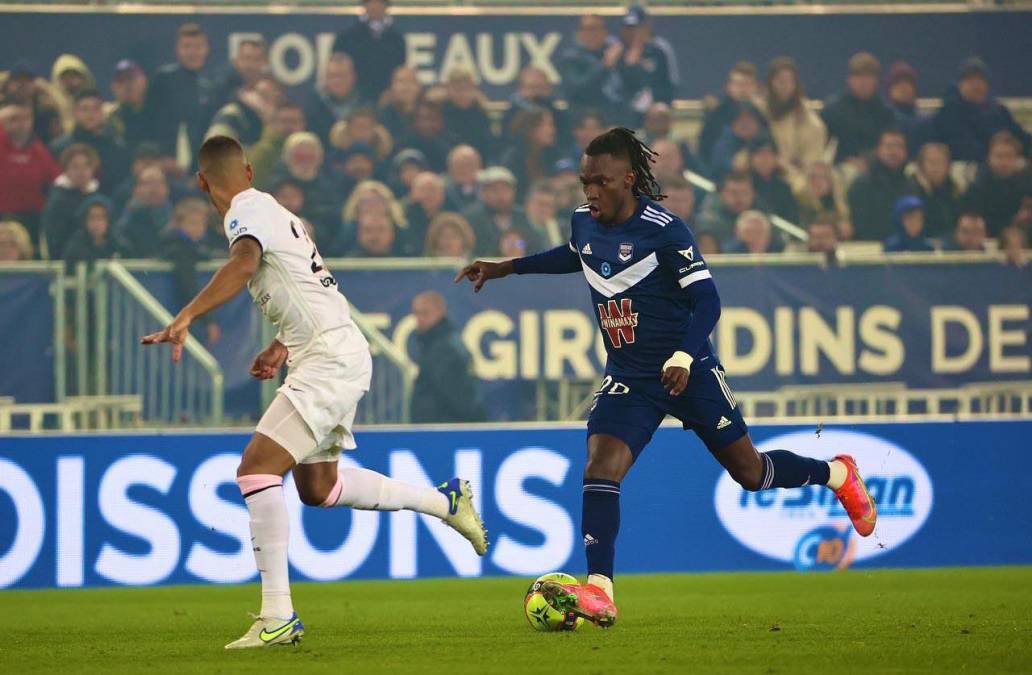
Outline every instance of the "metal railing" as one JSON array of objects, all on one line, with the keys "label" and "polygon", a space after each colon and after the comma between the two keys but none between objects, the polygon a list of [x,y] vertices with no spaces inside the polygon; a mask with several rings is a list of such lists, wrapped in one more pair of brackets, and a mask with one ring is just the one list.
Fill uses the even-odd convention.
[{"label": "metal railing", "polygon": [[102,395],[137,395],[143,398],[143,417],[148,424],[221,424],[223,420],[223,373],[221,367],[208,350],[192,335],[187,338],[182,361],[174,367],[168,350],[145,347],[140,344],[140,337],[168,325],[174,317],[119,261],[97,262],[90,285],[92,293],[95,325],[91,332],[86,312],[82,312],[84,323],[77,323],[77,335],[95,335],[93,370],[95,393]]}]

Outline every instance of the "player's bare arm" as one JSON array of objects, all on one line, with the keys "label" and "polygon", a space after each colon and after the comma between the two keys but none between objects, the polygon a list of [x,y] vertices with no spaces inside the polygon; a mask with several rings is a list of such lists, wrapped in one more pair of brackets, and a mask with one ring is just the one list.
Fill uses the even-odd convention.
[{"label": "player's bare arm", "polygon": [[256,378],[262,380],[272,379],[284,364],[288,356],[288,348],[277,339],[273,339],[269,346],[256,356],[250,370],[250,374]]},{"label": "player's bare arm", "polygon": [[258,270],[262,253],[261,247],[254,239],[244,237],[237,240],[230,250],[230,257],[226,264],[218,270],[209,282],[190,303],[185,306],[167,327],[162,330],[140,338],[143,345],[163,343],[173,344],[172,356],[174,363],[180,360],[190,325],[194,320],[220,306],[237,295]]},{"label": "player's bare arm", "polygon": [[513,262],[509,260],[498,262],[477,260],[462,269],[453,280],[456,284],[465,278],[474,283],[474,292],[479,292],[488,280],[503,278],[514,273]]}]

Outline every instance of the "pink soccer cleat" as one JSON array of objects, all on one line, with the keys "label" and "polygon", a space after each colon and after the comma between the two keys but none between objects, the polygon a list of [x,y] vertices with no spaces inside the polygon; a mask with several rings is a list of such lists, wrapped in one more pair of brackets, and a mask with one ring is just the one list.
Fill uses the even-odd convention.
[{"label": "pink soccer cleat", "polygon": [[555,608],[565,613],[570,612],[596,624],[601,627],[607,628],[615,624],[617,617],[617,608],[603,589],[591,584],[564,584],[550,579],[541,583],[540,591]]}]

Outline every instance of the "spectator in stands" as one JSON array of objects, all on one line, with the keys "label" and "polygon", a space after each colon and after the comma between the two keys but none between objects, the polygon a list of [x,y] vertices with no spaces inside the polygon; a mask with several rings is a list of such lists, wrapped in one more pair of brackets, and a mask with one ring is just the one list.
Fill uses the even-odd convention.
[{"label": "spectator in stands", "polygon": [[1011,224],[1021,207],[1023,199],[1032,195],[1032,172],[1022,165],[1020,141],[1007,130],[996,132],[990,142],[986,165],[980,168],[979,173],[962,200],[965,210],[972,210],[984,216],[990,237],[999,236],[1003,229]]},{"label": "spectator in stands", "polygon": [[268,50],[266,42],[260,37],[252,37],[240,41],[228,67],[221,73],[215,77],[212,84],[209,105],[213,112],[236,99],[238,90],[252,90],[261,78],[267,75],[268,67]]},{"label": "spectator in stands", "polygon": [[988,66],[980,58],[972,57],[962,63],[958,82],[944,97],[942,106],[932,119],[932,132],[935,139],[946,143],[950,148],[954,161],[981,162],[989,151],[989,142],[996,133],[1006,130],[1016,138],[1020,147],[1019,155],[1028,156],[1032,150],[1032,138],[1014,118],[1010,111],[990,93]]},{"label": "spectator in stands", "polygon": [[836,252],[839,241],[839,230],[837,226],[838,213],[827,212],[816,216],[807,229],[808,233],[807,248],[808,252],[826,254],[829,259],[833,258]]},{"label": "spectator in stands", "polygon": [[551,112],[544,108],[531,108],[521,112],[514,117],[510,132],[512,143],[502,156],[500,163],[509,168],[517,178],[517,194],[522,194],[531,183],[547,177],[551,169],[562,156],[562,151],[558,145],[557,130]]},{"label": "spectator in stands", "polygon": [[450,151],[447,158],[446,200],[448,209],[455,211],[462,211],[474,205],[478,198],[478,187],[477,176],[483,167],[480,153],[470,145],[458,145]]},{"label": "spectator in stands", "polygon": [[569,159],[562,159],[554,166],[549,182],[556,196],[557,204],[557,212],[560,216],[560,223],[564,229],[564,237],[569,235],[569,217],[574,209],[585,202],[583,187],[580,182],[579,163]]},{"label": "spectator in stands", "polygon": [[69,273],[73,273],[78,263],[83,262],[91,266],[95,261],[124,257],[132,255],[129,245],[119,237],[112,226],[112,206],[110,201],[102,195],[95,193],[86,198],[77,211],[77,227],[64,249],[63,256]]},{"label": "spectator in stands", "polygon": [[603,116],[599,111],[587,108],[578,111],[574,116],[572,131],[573,142],[567,146],[569,150],[565,153],[565,157],[578,164],[588,144],[596,137],[603,133],[606,129]]},{"label": "spectator in stands", "polygon": [[1011,226],[1004,229],[1001,233],[999,239],[999,248],[1004,253],[1008,263],[1017,267],[1024,267],[1027,263],[1027,254],[1026,252],[1029,247],[1029,236],[1026,230],[1018,227]]},{"label": "spectator in stands", "polygon": [[205,136],[226,135],[235,138],[246,148],[258,142],[263,134],[265,124],[271,121],[285,98],[282,85],[271,76],[263,75],[251,87],[242,87],[237,90],[233,99],[217,111]]},{"label": "spectator in stands", "polygon": [[751,210],[740,214],[735,224],[735,238],[724,243],[722,250],[726,253],[748,253],[752,254],[775,253],[783,250],[783,245],[779,238],[774,236],[770,220],[763,212]]},{"label": "spectator in stands", "polygon": [[877,146],[874,159],[867,170],[855,179],[848,191],[849,208],[857,240],[883,240],[894,234],[894,206],[901,197],[911,193],[912,189],[904,172],[907,155],[905,138],[902,132],[896,129],[882,131]]},{"label": "spectator in stands", "polygon": [[33,130],[36,136],[47,145],[65,132],[57,95],[54,94],[52,84],[44,78],[38,77],[28,62],[16,62],[8,72],[0,87],[0,107],[8,103],[28,106],[33,112]]},{"label": "spectator in stands", "polygon": [[0,108],[0,217],[14,219],[23,224],[28,231],[33,242],[38,241],[40,216],[44,209],[47,189],[61,173],[61,167],[54,159],[45,145],[33,133],[33,120],[31,107],[16,101],[7,101]]},{"label": "spectator in stands", "polygon": [[120,140],[106,124],[103,111],[103,101],[98,91],[93,88],[78,92],[74,105],[74,126],[71,132],[62,136],[53,142],[51,150],[55,156],[60,156],[64,150],[74,144],[84,144],[90,146],[97,152],[99,159],[99,177],[101,190],[106,193],[111,193],[125,179],[129,172],[129,163],[124,144]]},{"label": "spectator in stands", "polygon": [[322,81],[311,96],[305,109],[305,114],[308,130],[316,134],[325,147],[329,142],[330,129],[339,121],[347,119],[363,102],[357,86],[354,62],[346,53],[335,53],[330,56],[324,69]]},{"label": "spectator in stands", "polygon": [[442,111],[446,128],[451,136],[466,144],[473,145],[483,156],[494,156],[496,141],[485,106],[487,99],[477,86],[472,70],[457,67],[450,70],[445,79],[446,84],[445,89],[446,97],[442,104]]},{"label": "spectator in stands", "polygon": [[327,174],[335,184],[337,192],[341,198],[346,198],[359,183],[373,178],[376,170],[376,151],[370,144],[358,140],[343,149],[333,149],[326,164]]},{"label": "spectator in stands", "polygon": [[140,144],[153,137],[152,123],[147,114],[146,103],[148,79],[142,68],[132,60],[124,59],[117,63],[111,87],[116,103],[107,116],[108,123],[114,127],[115,134],[123,141],[127,154],[133,154]]},{"label": "spectator in stands", "polygon": [[790,57],[779,57],[772,60],[767,69],[763,105],[762,109],[769,121],[769,131],[776,145],[778,158],[789,182],[797,190],[805,184],[806,171],[810,165],[823,159],[827,138],[827,130],[822,119],[807,106],[807,99],[796,61]]},{"label": "spectator in stands", "polygon": [[800,224],[807,225],[824,212],[833,212],[837,214],[838,222],[847,224],[846,230],[839,233],[842,239],[850,239],[852,235],[852,227],[849,221],[849,212],[845,189],[835,170],[828,162],[819,161],[810,165],[806,172],[806,183],[796,194],[800,210]]},{"label": "spectator in stands", "polygon": [[92,147],[82,144],[73,144],[64,150],[61,156],[61,164],[63,171],[54,182],[50,190],[41,220],[40,231],[40,252],[43,258],[61,259],[66,245],[77,226],[76,214],[86,197],[97,192],[100,185],[95,177],[99,161],[96,151]]},{"label": "spectator in stands", "polygon": [[653,173],[660,185],[664,187],[669,182],[684,177],[684,163],[682,154],[678,143],[670,138],[661,138],[653,142],[651,147],[655,154],[655,160],[653,168]]},{"label": "spectator in stands", "polygon": [[75,99],[79,92],[96,88],[95,78],[83,59],[74,54],[66,53],[60,55],[54,62],[51,71],[50,91],[61,115],[61,133],[69,133],[74,125],[73,111]]},{"label": "spectator in stands", "polygon": [[766,207],[769,212],[794,223],[799,222],[799,206],[783,173],[773,142],[767,138],[753,145],[749,158],[753,184],[758,198]]},{"label": "spectator in stands", "polygon": [[[173,263],[173,275],[175,283],[175,308],[181,308],[195,296],[200,286],[197,270],[198,263],[223,255],[223,244],[214,238],[208,226],[212,213],[210,206],[203,200],[196,198],[188,198],[176,205],[171,217],[171,222],[160,238],[160,257]],[[219,342],[221,335],[220,327],[209,313],[193,327],[195,337],[212,345]]]},{"label": "spectator in stands", "polygon": [[458,144],[456,140],[445,128],[443,114],[440,104],[424,98],[416,106],[412,129],[410,133],[400,139],[397,145],[400,148],[413,148],[419,150],[424,156],[430,169],[436,172],[443,172],[446,167],[447,155],[454,146]]},{"label": "spectator in stands", "polygon": [[925,252],[934,250],[934,244],[927,238],[925,230],[925,216],[924,205],[919,197],[908,195],[899,198],[893,208],[893,221],[898,231],[884,241],[884,251],[889,252]]},{"label": "spectator in stands", "polygon": [[271,117],[263,126],[261,135],[257,142],[247,148],[247,157],[253,168],[255,179],[255,186],[261,189],[269,185],[269,180],[276,165],[282,156],[284,144],[289,136],[306,130],[306,122],[303,109],[295,103],[284,101],[278,107]]},{"label": "spectator in stands", "polygon": [[654,35],[648,13],[643,5],[637,4],[629,7],[621,22],[620,39],[624,47],[622,63],[625,73],[624,77],[627,99],[636,115],[635,126],[639,126],[646,110],[655,102],[671,103],[679,84],[676,56],[672,46],[664,39]]},{"label": "spectator in stands", "polygon": [[466,219],[459,214],[452,212],[443,212],[434,218],[429,225],[424,250],[425,255],[433,257],[451,257],[467,259],[471,256],[475,247],[475,238],[472,228]]},{"label": "spectator in stands", "polygon": [[418,150],[408,148],[402,150],[394,156],[391,165],[391,172],[389,183],[391,190],[395,193],[401,195],[410,193],[412,184],[416,176],[429,168],[424,155]]},{"label": "spectator in stands", "polygon": [[524,257],[527,253],[527,236],[524,232],[517,228],[511,228],[503,233],[499,240],[498,256],[504,258],[509,258]]},{"label": "spectator in stands", "polygon": [[702,254],[707,256],[715,254],[721,254],[722,252],[720,243],[716,236],[708,232],[696,233],[696,240],[699,250]]},{"label": "spectator in stands", "polygon": [[364,258],[373,257],[391,257],[399,254],[396,248],[397,240],[397,229],[387,213],[380,211],[359,211],[356,227],[356,245],[351,254],[354,257]]},{"label": "spectator in stands", "polygon": [[560,105],[559,100],[554,91],[554,86],[547,73],[539,67],[531,65],[523,68],[520,72],[516,92],[509,98],[509,107],[502,116],[500,129],[509,129],[513,118],[520,111],[533,107],[541,107],[550,110],[556,123],[561,145],[569,144],[571,132],[569,116],[565,106]]},{"label": "spectator in stands", "polygon": [[303,189],[298,183],[289,177],[285,177],[270,186],[269,192],[282,206],[292,213],[304,218],[306,213],[305,196]]},{"label": "spectator in stands", "polygon": [[[492,166],[482,171],[478,176],[480,187],[479,202],[467,210],[464,215],[473,227],[477,246],[476,255],[498,255],[500,236],[509,229],[514,228],[524,232],[530,232],[530,226],[524,211],[516,202],[517,190],[516,178],[510,170],[501,166]],[[541,250],[540,243],[536,239],[527,247],[532,253]]]},{"label": "spectator in stands", "polygon": [[176,158],[182,166],[192,165],[193,161],[184,161],[186,157],[180,157],[179,147],[181,135],[185,133],[186,150],[191,153],[199,148],[208,125],[210,88],[210,82],[202,74],[210,49],[207,35],[197,23],[186,23],[178,28],[175,47],[177,62],[160,67],[151,80],[148,92],[146,109],[154,134],[152,140],[157,143],[163,155]]},{"label": "spectator in stands", "polygon": [[128,243],[134,257],[155,257],[161,250],[160,234],[168,225],[172,210],[169,187],[165,173],[159,166],[155,165],[143,169],[134,184],[131,197],[117,222],[116,230],[120,238]]},{"label": "spectator in stands", "polygon": [[663,192],[667,195],[662,205],[690,226],[694,228],[696,198],[693,186],[683,176],[670,179],[662,184]]},{"label": "spectator in stands", "polygon": [[425,170],[414,178],[409,198],[404,203],[406,219],[408,226],[404,241],[399,242],[399,252],[409,255],[421,255],[430,222],[444,210],[446,196],[445,191],[445,180],[441,175]]},{"label": "spectator in stands", "polygon": [[531,228],[547,246],[559,246],[569,239],[560,225],[556,209],[556,196],[547,179],[543,179],[532,184],[527,192],[524,202],[524,209]]},{"label": "spectator in stands", "polygon": [[[668,140],[674,142],[679,150],[681,157],[681,167],[702,175],[708,175],[708,168],[695,156],[687,142],[677,140],[673,134],[673,111],[668,103],[658,102],[652,104],[645,113],[643,127],[640,136],[645,143],[651,146],[662,140]],[[599,129],[599,134],[606,129]],[[575,158],[579,161],[580,155]]]},{"label": "spectator in stands", "polygon": [[391,244],[392,254],[397,239],[405,240],[408,226],[403,208],[389,187],[380,181],[368,180],[358,185],[345,203],[341,215],[342,226],[326,250],[334,255],[352,255],[358,248],[357,237],[359,215],[369,212],[381,213],[392,225],[392,239]]},{"label": "spectator in stands", "polygon": [[745,168],[748,164],[748,152],[760,142],[766,142],[769,137],[766,127],[766,121],[759,109],[750,102],[738,104],[732,115],[730,123],[724,130],[713,146],[712,152],[707,161],[711,174],[717,178],[736,168]]},{"label": "spectator in stands", "polygon": [[635,125],[637,116],[631,107],[626,84],[625,47],[621,41],[609,35],[602,17],[594,14],[588,14],[581,17],[574,44],[566,48],[558,57],[558,67],[566,100],[574,111],[584,108],[592,108],[603,112],[609,124]]},{"label": "spectator in stands", "polygon": [[332,49],[333,53],[345,53],[354,61],[359,87],[362,93],[371,102],[377,101],[389,85],[394,71],[405,64],[406,50],[403,34],[393,24],[393,19],[388,13],[389,0],[362,0],[363,14],[355,21],[336,36]]},{"label": "spectator in stands", "polygon": [[1015,215],[1011,222],[1011,227],[1017,227],[1026,231],[1032,232],[1032,191],[1024,196],[1018,211]]},{"label": "spectator in stands", "polygon": [[896,61],[890,66],[886,81],[887,102],[895,115],[895,125],[903,131],[906,137],[908,149],[912,152],[921,147],[923,138],[926,134],[925,121],[917,108],[918,91],[917,86],[918,74],[915,68],[905,61]]},{"label": "spectator in stands", "polygon": [[925,208],[927,235],[934,237],[943,237],[953,231],[960,206],[961,190],[950,175],[950,153],[947,145],[930,141],[921,147],[916,164],[916,172],[911,178],[911,191],[921,198]]},{"label": "spectator in stands", "polygon": [[472,368],[471,356],[461,340],[457,329],[447,316],[447,306],[443,297],[435,291],[424,291],[412,299],[412,313],[416,321],[416,364],[420,370],[414,384],[411,401],[411,420],[415,423],[451,423],[484,421],[486,416]]},{"label": "spectator in stands", "polygon": [[742,213],[757,208],[757,199],[751,176],[747,173],[737,171],[726,174],[719,184],[719,190],[707,196],[701,207],[698,219],[698,232],[711,234],[717,242],[726,241],[733,236],[736,221]]},{"label": "spectator in stands", "polygon": [[982,252],[987,251],[987,230],[985,220],[980,214],[973,212],[964,212],[957,218],[955,230],[950,237],[943,242],[943,249],[949,251],[959,251]]},{"label": "spectator in stands", "polygon": [[269,183],[273,184],[284,178],[291,177],[305,192],[305,203],[308,211],[307,215],[320,231],[332,222],[340,202],[337,186],[324,169],[325,152],[322,144],[317,136],[311,132],[305,131],[291,134],[284,143],[281,161],[271,172]]},{"label": "spectator in stands", "polygon": [[400,67],[394,71],[390,86],[380,98],[378,105],[378,117],[396,139],[409,134],[414,120],[416,105],[423,97],[423,88],[419,81],[415,70],[407,67]]},{"label": "spectator in stands", "polygon": [[826,103],[821,115],[829,135],[837,141],[835,163],[850,161],[859,169],[864,166],[864,155],[876,146],[883,131],[895,127],[895,114],[878,93],[881,68],[879,61],[869,52],[859,52],[850,58],[848,65],[847,90],[841,94],[831,97]]},{"label": "spectator in stands", "polygon": [[32,260],[34,252],[32,240],[28,231],[21,223],[11,220],[0,221],[0,263]]},{"label": "spectator in stands", "polygon": [[704,160],[712,155],[714,145],[737,114],[741,103],[753,103],[757,101],[757,71],[755,65],[747,61],[739,61],[729,72],[723,95],[718,101],[709,96],[704,102],[707,108],[698,142],[698,156]]},{"label": "spectator in stands", "polygon": [[361,107],[352,112],[346,121],[337,122],[331,130],[330,136],[331,144],[335,149],[346,150],[354,144],[359,143],[365,144],[372,148],[374,152],[373,158],[379,170],[383,162],[390,158],[393,148],[393,138],[385,126],[379,123],[374,109],[370,107]]}]

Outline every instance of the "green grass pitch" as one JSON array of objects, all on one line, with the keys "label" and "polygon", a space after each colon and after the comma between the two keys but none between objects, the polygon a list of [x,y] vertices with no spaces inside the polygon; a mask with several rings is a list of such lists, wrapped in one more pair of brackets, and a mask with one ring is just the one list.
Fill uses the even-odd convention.
[{"label": "green grass pitch", "polygon": [[257,609],[258,585],[0,592],[0,611],[5,618],[0,650],[0,672],[18,674],[32,672],[265,673],[537,673],[556,675],[571,673],[999,673],[1032,671],[1032,567],[894,571],[854,571],[820,574],[773,573],[624,576],[618,580],[619,623],[607,632],[587,624],[573,634],[545,634],[532,631],[522,614],[522,595],[530,580],[518,578],[294,584],[294,601],[308,633],[300,646],[226,653],[222,645],[239,636],[251,623],[246,611]]}]

